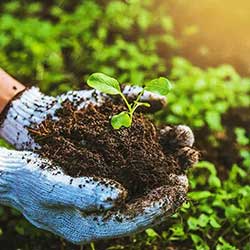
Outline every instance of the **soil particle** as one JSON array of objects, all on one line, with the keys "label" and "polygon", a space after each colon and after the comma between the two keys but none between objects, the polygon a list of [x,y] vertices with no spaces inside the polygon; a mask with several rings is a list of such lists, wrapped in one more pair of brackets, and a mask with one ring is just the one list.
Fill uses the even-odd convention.
[{"label": "soil particle", "polygon": [[[146,118],[141,114],[135,114],[131,127],[118,130],[114,130],[110,124],[110,119],[113,114],[116,114],[124,109],[123,105],[114,104],[110,102],[100,107],[89,105],[88,108],[77,110],[69,101],[63,102],[63,107],[57,111],[56,115],[58,119],[54,120],[50,117],[35,127],[30,128],[29,131],[34,139],[41,147],[38,151],[42,156],[50,159],[64,170],[65,173],[73,177],[87,176],[98,177],[106,177],[117,181],[123,185],[128,191],[128,200],[134,199],[143,195],[155,188],[165,185],[171,185],[171,178],[169,177],[171,173],[180,174],[184,172],[186,167],[182,168],[177,160],[172,154],[171,146],[161,145],[160,135],[159,131],[150,120]],[[184,153],[182,159],[185,161]]]}]

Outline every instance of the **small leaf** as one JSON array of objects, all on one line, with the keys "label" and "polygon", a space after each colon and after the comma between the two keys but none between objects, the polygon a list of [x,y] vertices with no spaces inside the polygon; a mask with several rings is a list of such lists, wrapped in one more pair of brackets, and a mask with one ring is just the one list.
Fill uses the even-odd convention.
[{"label": "small leaf", "polygon": [[94,73],[88,78],[87,83],[90,87],[94,88],[99,91],[107,94],[114,95],[120,94],[121,92],[120,86],[118,81],[117,80],[102,73]]},{"label": "small leaf", "polygon": [[198,245],[200,242],[203,242],[202,238],[198,235],[194,234],[191,234],[191,238],[194,243]]},{"label": "small leaf", "polygon": [[189,198],[193,199],[194,200],[198,200],[205,199],[214,195],[209,191],[194,191],[189,193]]},{"label": "small leaf", "polygon": [[208,224],[210,217],[203,213],[199,216],[198,221],[198,223],[200,227],[206,227],[207,223]]},{"label": "small leaf", "polygon": [[172,232],[172,234],[170,238],[168,239],[170,240],[185,239],[186,237],[184,230],[184,225],[180,223],[176,223],[178,224],[174,224],[170,229]]},{"label": "small leaf", "polygon": [[128,128],[129,127],[131,126],[132,121],[130,117],[127,112],[122,112],[118,114],[113,116],[111,119],[111,124],[114,129],[119,129],[123,126]]},{"label": "small leaf", "polygon": [[161,234],[161,236],[165,241],[168,237],[168,232],[167,231],[163,231]]},{"label": "small leaf", "polygon": [[191,217],[188,218],[187,222],[189,230],[197,230],[198,228],[198,220],[195,218],[191,216]]},{"label": "small leaf", "polygon": [[161,236],[154,230],[155,229],[149,228],[145,230],[146,233],[148,237],[152,238],[156,238]]},{"label": "small leaf", "polygon": [[206,242],[198,235],[196,234],[192,234],[190,235],[192,240],[195,245],[195,249],[198,250],[208,250],[210,249]]},{"label": "small leaf", "polygon": [[220,113],[217,112],[217,111],[211,110],[213,111],[207,111],[205,115],[205,119],[208,124],[209,128],[210,128],[215,131],[219,131],[223,129],[222,126],[221,121],[221,117]]},{"label": "small leaf", "polygon": [[151,105],[148,103],[141,102],[137,102],[137,105],[140,106],[150,107]]},{"label": "small leaf", "polygon": [[240,217],[242,213],[242,210],[234,205],[235,204],[230,204],[232,205],[228,205],[225,209],[225,214],[227,218],[231,220],[236,221],[236,219]]},{"label": "small leaf", "polygon": [[221,187],[221,183],[220,179],[216,176],[211,175],[208,179],[208,180],[210,187],[220,188]]},{"label": "small leaf", "polygon": [[221,226],[218,222],[214,217],[210,217],[210,224],[212,227],[217,229],[221,227]]},{"label": "small leaf", "polygon": [[147,91],[148,91],[164,96],[166,96],[172,88],[172,86],[170,82],[167,78],[161,77],[158,78],[153,80],[146,84],[145,89]]}]

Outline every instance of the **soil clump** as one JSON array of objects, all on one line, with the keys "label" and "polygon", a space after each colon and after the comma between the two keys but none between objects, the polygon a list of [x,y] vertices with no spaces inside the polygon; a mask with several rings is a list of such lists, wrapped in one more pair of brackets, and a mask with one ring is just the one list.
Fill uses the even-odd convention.
[{"label": "soil clump", "polygon": [[141,114],[136,113],[133,118],[133,122],[131,128],[123,128],[119,130],[114,130],[110,123],[111,116],[120,112],[124,109],[123,105],[115,104],[109,102],[99,107],[91,105],[84,109],[78,110],[71,102],[65,101],[61,109],[56,112],[57,120],[53,119],[48,116],[46,120],[34,128],[29,129],[32,136],[36,143],[42,147],[36,150],[44,157],[48,158],[63,169],[65,173],[73,177],[87,176],[100,177],[104,177],[115,180],[122,184],[128,191],[128,200],[134,199],[143,195],[155,188],[165,185],[172,185],[170,175],[172,173],[179,174],[185,171],[179,165],[173,155],[172,149],[162,144],[159,131],[152,122]]}]

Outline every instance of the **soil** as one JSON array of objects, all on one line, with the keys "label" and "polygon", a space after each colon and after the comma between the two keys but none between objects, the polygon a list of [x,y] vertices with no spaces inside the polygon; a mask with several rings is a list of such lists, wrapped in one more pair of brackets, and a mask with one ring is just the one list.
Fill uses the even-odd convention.
[{"label": "soil", "polygon": [[110,117],[124,109],[123,105],[108,103],[100,107],[90,105],[87,109],[78,110],[69,102],[65,102],[60,110],[57,111],[56,115],[59,119],[54,121],[50,116],[43,122],[35,128],[29,129],[31,134],[36,142],[42,147],[37,150],[43,157],[49,158],[63,169],[65,173],[73,177],[88,176],[109,178],[117,181],[123,185],[128,191],[128,200],[134,199],[139,197],[158,187],[171,184],[170,173],[180,174],[184,172],[184,168],[180,167],[172,153],[175,149],[161,142],[159,131],[150,120],[146,118],[141,114],[135,114],[131,127],[118,130],[114,130],[110,124]]},{"label": "soil", "polygon": [[[250,134],[250,129],[249,125],[250,119],[250,111],[249,107],[238,107],[229,109],[222,117],[222,123],[224,128],[224,132],[215,133],[209,130],[209,129],[206,125],[202,128],[194,131],[195,136],[196,140],[195,144],[201,151],[201,160],[205,160],[214,163],[218,172],[220,179],[224,180],[228,178],[228,174],[233,164],[237,164],[241,166],[242,162],[242,158],[239,153],[239,149],[236,140],[236,136],[234,130],[238,127],[244,128],[248,137]],[[213,145],[209,140],[209,136],[213,134],[217,141],[218,145]]]}]

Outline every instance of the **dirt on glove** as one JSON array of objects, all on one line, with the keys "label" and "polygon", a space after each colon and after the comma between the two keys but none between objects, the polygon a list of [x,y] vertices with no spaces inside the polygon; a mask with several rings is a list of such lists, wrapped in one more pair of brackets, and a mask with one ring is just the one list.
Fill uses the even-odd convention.
[{"label": "dirt on glove", "polygon": [[136,113],[133,118],[133,122],[131,127],[114,130],[110,123],[111,116],[124,110],[124,106],[109,102],[99,107],[90,105],[85,109],[78,110],[69,101],[63,102],[63,107],[56,112],[57,120],[53,120],[49,115],[41,124],[29,129],[30,132],[35,141],[42,147],[36,150],[44,157],[48,158],[63,169],[65,173],[73,177],[87,176],[104,177],[115,180],[122,184],[128,191],[128,200],[132,200],[145,194],[155,188],[165,185],[175,185],[171,182],[170,173],[178,174],[183,173],[189,164],[185,163],[186,159],[179,157],[180,163],[174,155],[177,149],[171,148],[171,144],[161,139],[159,131],[153,123],[142,114]]}]

